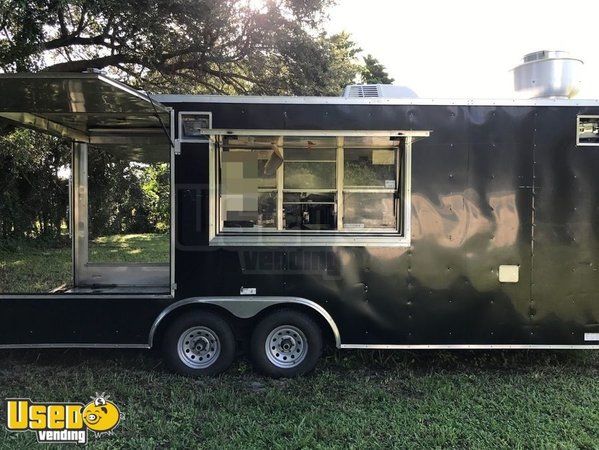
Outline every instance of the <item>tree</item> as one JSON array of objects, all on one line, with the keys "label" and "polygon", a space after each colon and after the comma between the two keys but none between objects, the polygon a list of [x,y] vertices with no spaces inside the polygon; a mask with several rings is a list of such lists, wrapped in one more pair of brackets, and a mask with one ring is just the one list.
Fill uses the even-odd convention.
[{"label": "tree", "polygon": [[[113,76],[136,87],[156,92],[276,95],[339,95],[345,85],[353,83],[359,74],[370,79],[381,74],[391,81],[380,63],[368,54],[363,63],[358,60],[359,49],[347,33],[327,35],[323,27],[324,12],[332,0],[224,0],[0,0],[0,72],[81,71],[90,68],[103,69]],[[60,172],[69,165],[70,147],[66,140],[21,129],[0,129],[0,241],[61,237],[68,219],[68,182]],[[117,159],[104,151],[90,152],[90,178],[96,188],[90,191],[90,231],[93,236],[123,232],[166,231],[170,210],[168,195],[169,175],[168,166],[150,165],[142,170]]]},{"label": "tree", "polygon": [[359,50],[346,34],[326,36],[322,24],[325,9],[332,0],[263,0],[263,6],[256,6],[256,1],[242,0],[0,0],[0,69],[5,72],[65,71],[80,72],[91,67],[108,70],[111,74],[131,84],[151,88],[155,91],[270,94],[338,94],[345,84],[350,84],[359,68],[354,57]]},{"label": "tree", "polygon": [[0,198],[0,242],[28,238],[45,238],[49,240],[55,240],[61,236],[63,225],[67,222],[68,198],[68,181],[60,174],[61,170],[70,164],[70,147],[64,139],[43,135],[24,129],[17,129],[11,133],[0,136]]},{"label": "tree", "polygon": [[392,84],[395,80],[389,76],[384,66],[372,55],[368,54],[364,59],[364,65],[361,72],[361,81],[366,84]]}]

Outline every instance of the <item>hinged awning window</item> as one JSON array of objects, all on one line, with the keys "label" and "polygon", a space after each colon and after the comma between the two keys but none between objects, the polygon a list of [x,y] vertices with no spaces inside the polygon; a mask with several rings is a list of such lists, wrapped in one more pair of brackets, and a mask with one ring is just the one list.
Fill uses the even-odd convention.
[{"label": "hinged awning window", "polygon": [[210,177],[210,245],[226,246],[231,245],[254,246],[285,245],[410,246],[411,184],[411,151],[414,140],[430,136],[429,130],[313,130],[265,129],[212,129],[207,127],[198,129],[200,133],[210,137],[209,155]]},{"label": "hinged awning window", "polygon": [[160,131],[154,138],[168,140],[162,131],[170,126],[170,115],[167,108],[144,93],[97,73],[38,73],[34,74],[0,74],[0,117],[33,129],[70,138],[77,141],[94,143],[95,135],[100,134],[105,142],[107,134],[118,134],[123,132],[140,136]]}]

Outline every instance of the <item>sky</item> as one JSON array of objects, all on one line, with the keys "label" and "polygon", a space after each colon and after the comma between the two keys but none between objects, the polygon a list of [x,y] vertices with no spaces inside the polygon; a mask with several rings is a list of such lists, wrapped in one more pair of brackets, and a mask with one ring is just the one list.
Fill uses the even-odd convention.
[{"label": "sky", "polygon": [[408,0],[338,0],[337,5],[330,8],[327,29],[330,33],[349,31],[364,53],[371,53],[385,65],[396,84],[409,86],[422,98],[514,98],[511,69],[519,64],[524,54],[539,50],[565,50],[584,61],[582,89],[576,98],[599,98],[599,86],[598,15],[593,1],[515,0]]}]

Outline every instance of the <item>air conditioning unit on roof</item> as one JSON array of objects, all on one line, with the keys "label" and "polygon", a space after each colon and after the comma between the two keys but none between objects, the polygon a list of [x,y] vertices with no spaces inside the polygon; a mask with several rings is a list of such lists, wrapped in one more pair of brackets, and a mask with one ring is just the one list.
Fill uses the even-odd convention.
[{"label": "air conditioning unit on roof", "polygon": [[418,98],[418,95],[414,91],[409,88],[404,86],[383,84],[357,84],[355,85],[350,85],[346,86],[342,96],[345,98]]}]

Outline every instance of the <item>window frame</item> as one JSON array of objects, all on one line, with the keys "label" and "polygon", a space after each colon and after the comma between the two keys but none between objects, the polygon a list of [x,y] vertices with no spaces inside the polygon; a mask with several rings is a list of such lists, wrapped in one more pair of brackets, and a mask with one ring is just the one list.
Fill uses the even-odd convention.
[{"label": "window frame", "polygon": [[583,133],[581,130],[581,119],[594,119],[599,123],[599,115],[595,115],[579,114],[576,121],[576,146],[582,147],[585,146],[599,146],[599,141],[595,142],[581,141],[581,138]]},{"label": "window frame", "polygon": [[[404,168],[402,163],[404,159],[404,154],[407,150],[405,140],[402,140],[396,147],[392,147],[395,152],[395,161],[394,165],[395,171],[394,177],[395,187],[393,188],[366,186],[358,186],[350,185],[346,186],[345,181],[345,165],[346,159],[345,155],[348,150],[362,149],[362,147],[345,146],[345,142],[341,141],[339,145],[337,158],[338,168],[340,171],[338,191],[340,197],[338,201],[339,208],[338,215],[337,231],[343,232],[360,233],[367,233],[402,234],[403,224],[404,224],[402,210],[402,194],[404,187],[402,184],[403,172]],[[362,194],[394,194],[394,206],[397,210],[395,227],[393,229],[383,228],[348,228],[344,220],[345,216],[345,193]],[[364,147],[364,149],[373,150],[390,150],[377,147]]]},{"label": "window frame", "polygon": [[[409,247],[411,243],[411,171],[412,145],[415,139],[429,136],[429,131],[396,131],[346,130],[212,130],[206,130],[206,134],[210,136],[209,151],[209,246],[372,246]],[[354,229],[316,230],[292,230],[270,229],[221,232],[219,212],[220,197],[219,186],[219,156],[220,146],[216,144],[218,139],[228,135],[263,136],[330,136],[338,138],[350,136],[357,137],[370,137],[374,136],[395,137],[401,139],[396,156],[396,170],[400,174],[394,192],[399,192],[397,200],[397,226],[392,229],[363,229],[358,231]],[[338,196],[337,203],[338,210],[337,219],[338,228],[342,220],[343,210],[343,195],[346,190],[338,189],[343,187],[343,171],[337,178],[336,191]],[[282,182],[277,183],[278,193],[277,221],[282,224],[281,214],[283,199]],[[336,168],[338,171],[345,160],[338,155],[346,149],[338,144],[337,149]],[[283,177],[282,168],[278,169],[277,177]],[[368,188],[359,188],[359,192],[368,192]]]},{"label": "window frame", "polygon": [[[208,111],[178,111],[178,141],[186,143],[210,143],[210,137],[185,137],[183,127],[183,116],[189,115],[202,116],[207,116],[208,119],[209,129],[212,129],[212,112]],[[205,133],[203,136],[207,136]]]}]

